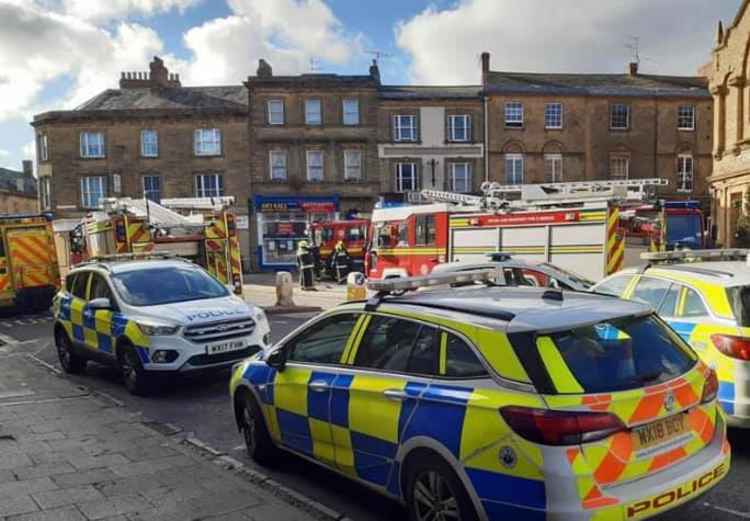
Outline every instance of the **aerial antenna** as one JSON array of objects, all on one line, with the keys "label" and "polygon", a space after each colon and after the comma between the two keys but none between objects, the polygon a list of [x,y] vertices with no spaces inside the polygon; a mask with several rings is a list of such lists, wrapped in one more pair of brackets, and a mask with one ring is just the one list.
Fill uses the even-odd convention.
[{"label": "aerial antenna", "polygon": [[633,61],[639,65],[641,61],[640,50],[640,36],[628,36],[629,42],[624,46],[631,50],[633,54]]},{"label": "aerial antenna", "polygon": [[317,58],[313,57],[312,56],[309,60],[309,72],[314,73],[318,71],[319,69],[319,62]]},{"label": "aerial antenna", "polygon": [[393,56],[392,54],[388,53],[382,51],[377,49],[376,49],[364,51],[368,54],[373,55],[376,62],[379,62],[381,58],[389,58]]}]

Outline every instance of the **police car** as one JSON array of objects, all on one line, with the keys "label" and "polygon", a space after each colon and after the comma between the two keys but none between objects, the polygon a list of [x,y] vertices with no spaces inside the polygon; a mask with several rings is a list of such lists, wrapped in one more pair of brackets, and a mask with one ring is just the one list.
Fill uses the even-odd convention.
[{"label": "police car", "polygon": [[154,388],[159,376],[175,372],[188,373],[194,371],[226,367],[266,347],[269,340],[269,324],[263,311],[233,295],[231,291],[198,266],[185,260],[152,258],[144,260],[126,260],[133,257],[114,256],[114,258],[81,264],[67,275],[64,286],[53,300],[54,337],[61,365],[67,373],[78,373],[84,370],[88,359],[115,365],[121,369],[127,389],[134,394],[145,394]]},{"label": "police car", "polygon": [[[411,520],[627,520],[648,518],[698,497],[726,477],[731,461],[724,416],[716,401],[718,385],[715,373],[647,305],[589,293],[494,285],[495,270],[372,281],[369,288],[380,293],[368,301],[344,304],[313,319],[267,351],[235,366],[230,385],[235,417],[251,458],[271,466],[283,448],[405,503]],[[401,293],[405,290],[482,280],[489,287],[472,286]]]},{"label": "police car", "polygon": [[719,380],[719,401],[727,414],[730,424],[750,428],[750,269],[746,261],[748,250],[738,249],[721,250],[692,250],[645,254],[641,256],[650,263],[638,268],[626,269],[601,281],[593,290],[645,302],[651,305],[673,329],[699,353],[704,362],[716,369]]}]

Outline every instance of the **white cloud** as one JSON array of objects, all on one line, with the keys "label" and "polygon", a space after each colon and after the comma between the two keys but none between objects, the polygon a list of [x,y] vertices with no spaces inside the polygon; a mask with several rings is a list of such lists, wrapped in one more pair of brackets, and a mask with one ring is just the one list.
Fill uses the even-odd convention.
[{"label": "white cloud", "polygon": [[65,13],[80,19],[99,22],[122,18],[134,14],[149,16],[166,12],[175,9],[181,12],[199,2],[201,0],[62,0],[62,8]]},{"label": "white cloud", "polygon": [[0,149],[0,159],[7,157],[10,155],[10,152],[4,149]]},{"label": "white cloud", "polygon": [[630,36],[640,36],[642,70],[667,74],[695,74],[698,67],[709,60],[716,20],[733,18],[738,5],[738,0],[663,0],[656,2],[649,0],[571,0],[552,2],[548,0],[461,0],[451,8],[440,10],[431,6],[412,18],[401,22],[396,29],[397,44],[411,57],[410,79],[417,82],[480,83],[479,55],[483,50],[492,52],[492,70],[563,72],[622,72],[633,54],[625,46]]},{"label": "white cloud", "polygon": [[259,58],[264,58],[272,65],[275,74],[291,74],[308,70],[310,58],[336,64],[346,63],[360,46],[360,36],[346,33],[341,24],[329,7],[321,0],[228,0],[233,14],[228,17],[212,20],[191,29],[184,36],[185,45],[194,53],[189,68],[183,73],[184,83],[198,84],[217,83],[236,83],[254,73]]}]

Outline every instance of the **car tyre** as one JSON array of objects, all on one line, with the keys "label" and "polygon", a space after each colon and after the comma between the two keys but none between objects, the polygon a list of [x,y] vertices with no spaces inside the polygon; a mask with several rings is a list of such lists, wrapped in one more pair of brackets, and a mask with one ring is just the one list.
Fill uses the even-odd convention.
[{"label": "car tyre", "polygon": [[280,451],[274,444],[268,431],[264,417],[260,408],[255,399],[249,392],[245,391],[238,397],[238,414],[239,427],[244,439],[246,450],[249,457],[262,466],[271,467],[275,466],[278,462]]},{"label": "car tyre", "polygon": [[411,462],[407,467],[406,482],[406,496],[408,512],[410,521],[442,520],[447,521],[478,521],[478,517],[470,498],[463,485],[451,467],[442,458],[435,456],[427,456]]},{"label": "car tyre", "polygon": [[55,343],[58,356],[62,369],[69,374],[80,374],[86,369],[87,360],[75,353],[74,348],[66,332],[59,329],[55,335]]},{"label": "car tyre", "polygon": [[118,349],[117,358],[120,371],[126,388],[131,394],[139,396],[146,396],[152,393],[154,388],[154,378],[144,369],[137,352],[134,346],[130,344],[123,344]]}]

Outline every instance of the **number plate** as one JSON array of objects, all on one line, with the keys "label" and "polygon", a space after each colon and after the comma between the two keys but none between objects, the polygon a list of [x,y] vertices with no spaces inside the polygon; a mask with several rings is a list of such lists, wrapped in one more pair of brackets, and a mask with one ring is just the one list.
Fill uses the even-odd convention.
[{"label": "number plate", "polygon": [[244,349],[246,347],[244,341],[230,341],[226,342],[206,345],[206,351],[208,355],[220,354]]},{"label": "number plate", "polygon": [[687,432],[686,415],[681,413],[634,429],[632,434],[633,438],[633,444],[636,454],[668,443],[683,436]]}]

